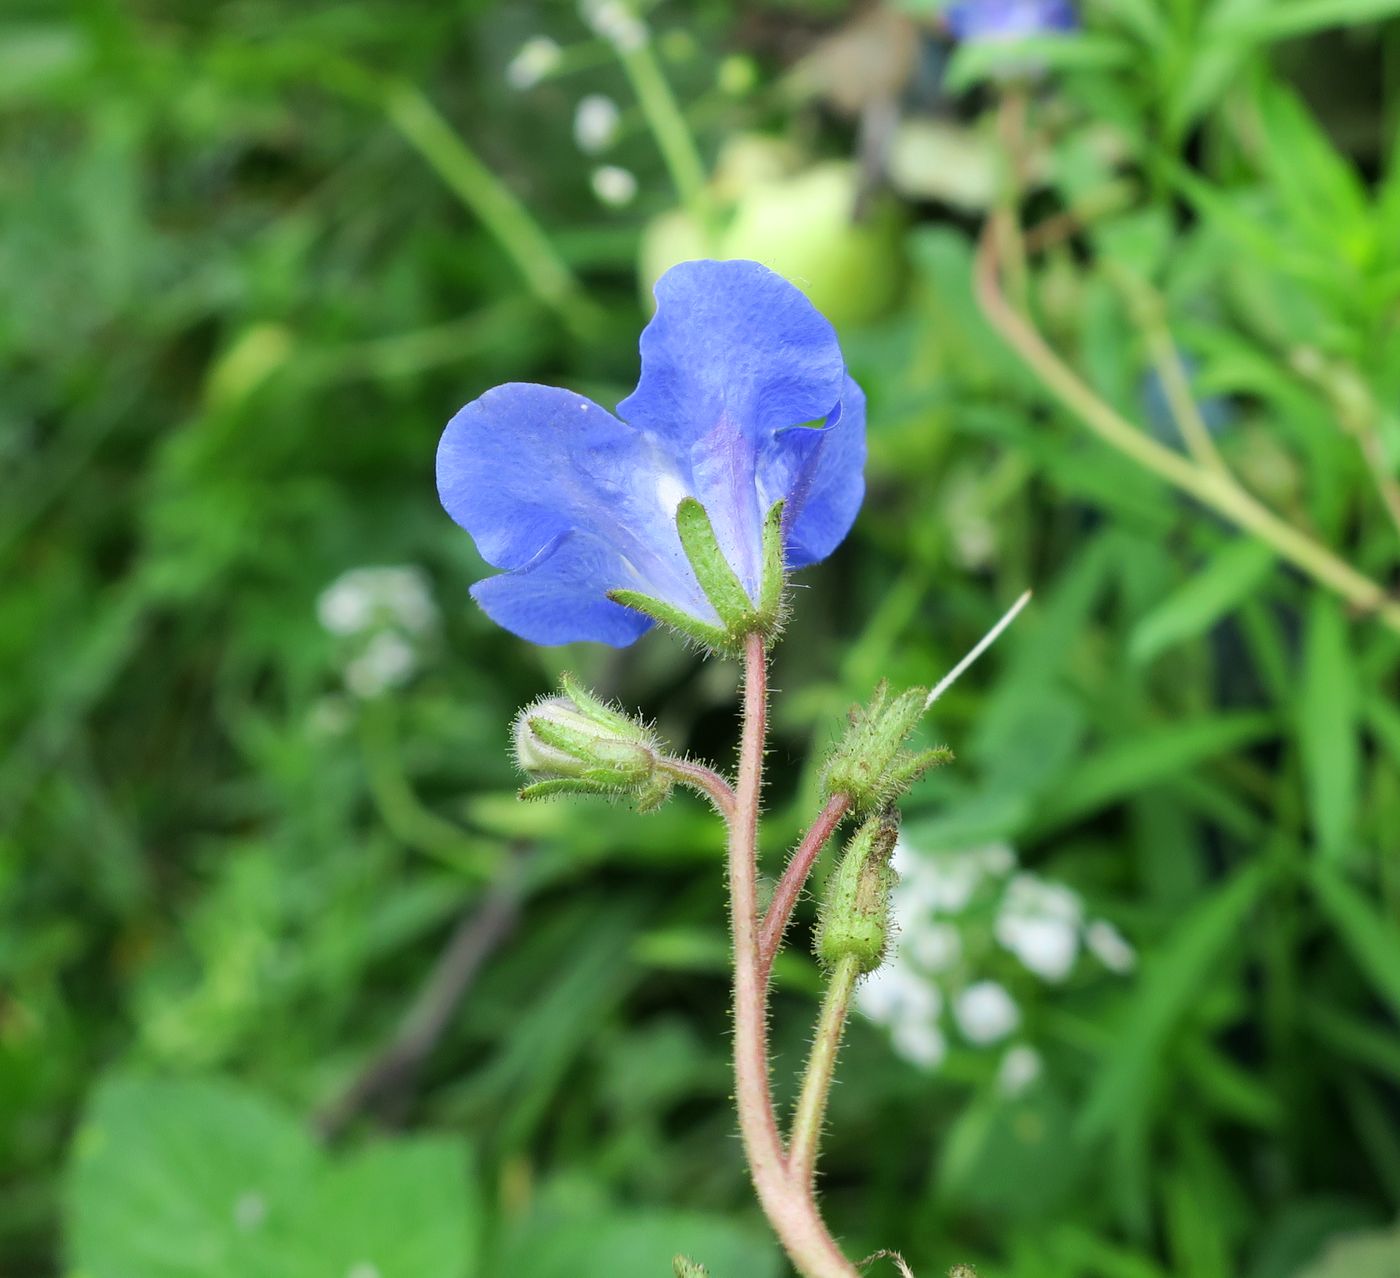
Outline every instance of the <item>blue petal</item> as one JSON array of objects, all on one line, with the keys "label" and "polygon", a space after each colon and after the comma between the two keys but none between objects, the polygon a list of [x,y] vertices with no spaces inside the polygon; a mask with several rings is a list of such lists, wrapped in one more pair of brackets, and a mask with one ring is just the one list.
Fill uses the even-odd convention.
[{"label": "blue petal", "polygon": [[623,570],[617,550],[599,537],[579,532],[566,532],[552,541],[533,560],[519,569],[484,579],[470,588],[473,597],[493,621],[525,640],[545,646],[592,640],[619,647],[632,643],[654,624],[639,613],[608,601],[599,582],[618,579]]},{"label": "blue petal", "polygon": [[[684,557],[674,525],[674,506],[690,490],[687,466],[651,434],[629,427],[583,396],[557,388],[517,383],[496,387],[462,409],[446,427],[437,455],[438,492],[448,513],[472,535],[483,558],[503,570],[529,570],[535,581],[550,580],[550,572],[563,572],[562,584],[581,582],[578,565],[587,562],[594,570],[591,596],[598,609],[581,613],[577,592],[562,588],[554,602],[555,621],[545,624],[548,593],[524,597],[512,615],[523,617],[535,642],[566,642],[576,638],[620,642],[616,613],[625,612],[605,599],[608,589],[631,588],[662,598],[707,621],[715,618]],[[492,600],[504,612],[509,595],[503,579],[495,579],[479,600]],[[582,535],[587,542],[562,540],[570,533]],[[547,570],[553,555],[565,561]],[[501,623],[524,635],[514,622]]]},{"label": "blue petal", "polygon": [[655,285],[657,311],[640,338],[641,374],[637,389],[617,406],[620,417],[691,447],[726,419],[750,437],[826,416],[839,400],[845,370],[835,330],[798,288],[764,266],[751,261],[691,261],[670,268]]},{"label": "blue petal", "polygon": [[835,330],[796,287],[758,263],[745,261],[695,261],[671,268],[656,284],[657,313],[641,335],[641,376],[636,391],[618,405],[619,416],[671,443],[679,456],[688,456],[690,488],[709,513],[722,549],[750,592],[757,593],[763,510],[756,487],[756,461],[776,432],[811,421],[826,419],[839,404],[845,379],[844,365]]},{"label": "blue petal", "polygon": [[1073,0],[964,0],[951,6],[944,12],[949,29],[957,39],[971,41],[1020,38],[1051,32],[1073,30],[1079,25]]},{"label": "blue petal", "polygon": [[760,459],[758,473],[760,499],[766,508],[780,498],[785,499],[785,557],[788,567],[795,569],[826,559],[846,537],[860,509],[865,493],[864,472],[866,453],[866,399],[859,386],[848,375],[841,404],[824,428],[800,427],[779,433]]}]

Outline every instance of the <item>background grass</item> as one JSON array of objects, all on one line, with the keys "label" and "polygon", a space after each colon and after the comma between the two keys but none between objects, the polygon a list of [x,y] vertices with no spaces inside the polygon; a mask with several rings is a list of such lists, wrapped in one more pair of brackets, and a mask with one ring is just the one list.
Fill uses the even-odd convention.
[{"label": "background grass", "polygon": [[[696,246],[658,143],[656,86],[565,6],[524,2],[8,3],[0,24],[0,1134],[0,1267],[7,1275],[656,1276],[685,1247],[723,1276],[782,1274],[745,1183],[730,1110],[720,831],[688,797],[647,819],[606,807],[517,807],[503,738],[510,715],[567,667],[651,715],[677,746],[728,761],[735,674],[657,635],[624,652],[536,650],[491,627],[465,593],[486,568],[435,503],[431,463],[441,425],[465,401],[506,379],[568,384],[611,405],[633,385],[648,275]],[[952,50],[920,4],[855,17],[839,4],[658,4],[648,54],[673,88],[709,176],[689,197],[734,254],[792,273],[830,311],[870,403],[869,498],[850,540],[806,574],[779,664],[769,868],[811,804],[815,761],[846,705],[876,683],[936,679],[1027,585],[1038,601],[999,648],[941,704],[928,731],[959,755],[907,803],[909,844],[928,856],[999,840],[1119,925],[1140,954],[1130,977],[1083,974],[1057,988],[1008,974],[1045,1072],[1014,1099],[997,1088],[998,1054],[959,1043],[935,1073],[905,1063],[873,1025],[854,1026],[824,1157],[827,1212],[853,1255],[897,1245],[922,1276],[970,1259],[995,1278],[1391,1274],[1398,1246],[1382,1234],[1338,1252],[1335,1235],[1387,1228],[1400,1198],[1400,707],[1400,637],[1088,434],[982,320],[970,289],[974,238],[1005,172],[988,54]],[[1387,509],[1400,461],[1400,4],[1360,0],[1099,0],[1078,37],[1038,49],[1021,211],[1029,223],[1072,212],[1071,234],[1034,258],[1023,292],[1054,346],[1138,429],[1181,449],[1158,367],[1170,333],[1224,460],[1257,497],[1381,584],[1394,584],[1400,534]],[[407,686],[365,702],[344,691],[345,645],[317,622],[317,596],[346,568],[412,564],[428,572],[442,616]],[[502,900],[502,936],[420,1069],[348,1116],[326,1149],[308,1135],[412,1007],[451,936]],[[803,926],[783,973],[774,1024],[781,1065],[797,1060],[815,1004]],[[604,156],[584,156],[571,135],[575,103],[592,91],[620,102],[621,129]],[[564,47],[557,72],[523,91],[506,74],[523,40],[543,33]],[[589,183],[602,161],[636,174],[634,203],[600,205]]]}]

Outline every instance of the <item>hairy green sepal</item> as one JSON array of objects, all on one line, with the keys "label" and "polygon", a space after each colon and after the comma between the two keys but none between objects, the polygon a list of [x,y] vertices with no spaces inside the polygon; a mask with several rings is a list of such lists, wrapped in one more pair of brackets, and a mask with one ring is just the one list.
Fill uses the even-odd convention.
[{"label": "hairy green sepal", "polygon": [[531,800],[578,794],[588,794],[630,798],[641,811],[659,807],[669,795],[673,781],[660,764],[665,755],[652,731],[643,722],[605,703],[566,674],[561,677],[561,694],[542,699],[519,711],[512,733],[517,766],[532,780],[519,792],[522,799]]},{"label": "hairy green sepal", "polygon": [[891,697],[887,681],[880,681],[867,707],[853,706],[849,714],[849,726],[825,764],[822,783],[825,798],[845,793],[857,815],[879,811],[891,804],[928,770],[952,759],[952,752],[946,747],[911,752],[903,748],[925,713],[926,689],[915,688]]},{"label": "hairy green sepal", "polygon": [[898,877],[890,862],[898,831],[898,818],[892,809],[867,819],[850,838],[835,873],[828,882],[815,938],[814,952],[825,967],[833,968],[844,959],[854,959],[861,975],[876,970],[884,960],[891,936],[890,895]]},{"label": "hairy green sepal", "polygon": [[771,645],[782,627],[785,580],[782,540],[782,502],[775,503],[766,516],[763,531],[761,582],[758,601],[752,599],[718,543],[709,515],[694,497],[684,498],[677,507],[676,524],[681,546],[700,587],[719,620],[715,622],[700,619],[671,604],[637,591],[618,589],[607,593],[612,601],[638,611],[706,649],[734,657],[742,653],[747,636],[760,633]]},{"label": "hairy green sepal", "polygon": [[703,1265],[698,1263],[683,1255],[676,1255],[673,1261],[674,1278],[708,1278],[709,1270]]}]

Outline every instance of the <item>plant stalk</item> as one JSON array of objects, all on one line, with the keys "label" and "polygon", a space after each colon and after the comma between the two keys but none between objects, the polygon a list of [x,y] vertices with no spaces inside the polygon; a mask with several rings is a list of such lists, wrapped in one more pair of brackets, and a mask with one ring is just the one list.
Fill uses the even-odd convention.
[{"label": "plant stalk", "polygon": [[783,1144],[774,1116],[769,1079],[765,987],[760,977],[756,891],[758,821],[767,730],[767,660],[763,635],[753,634],[746,640],[742,735],[734,820],[730,823],[728,852],[734,963],[735,1078],[737,1108],[742,1141],[760,1205],[797,1270],[806,1278],[859,1278],[856,1268],[844,1257],[822,1220],[809,1185],[789,1176]]},{"label": "plant stalk", "polygon": [[810,1187],[814,1182],[816,1158],[822,1134],[828,1099],[851,1000],[859,975],[858,959],[847,954],[832,971],[817,1024],[793,1124],[788,1153],[788,1174],[792,1180]]}]

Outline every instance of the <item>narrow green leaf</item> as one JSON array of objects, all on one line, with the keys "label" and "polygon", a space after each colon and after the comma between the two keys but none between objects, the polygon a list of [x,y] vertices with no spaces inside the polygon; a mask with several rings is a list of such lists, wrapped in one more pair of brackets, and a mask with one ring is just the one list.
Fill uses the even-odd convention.
[{"label": "narrow green leaf", "polygon": [[1162,601],[1140,620],[1131,633],[1128,643],[1129,658],[1137,665],[1147,664],[1164,651],[1203,634],[1241,603],[1252,596],[1275,562],[1273,553],[1261,543],[1245,538],[1231,541],[1213,557],[1203,570]]},{"label": "narrow green leaf", "polygon": [[1319,593],[1311,603],[1304,643],[1302,682],[1297,709],[1297,721],[1308,808],[1319,854],[1333,860],[1346,854],[1353,838],[1359,797],[1360,758],[1356,675],[1350,650],[1351,630],[1339,604]]},{"label": "narrow green leaf", "polygon": [[1384,918],[1364,895],[1359,891],[1333,866],[1321,863],[1313,866],[1309,878],[1319,904],[1377,994],[1400,1016],[1400,927]]},{"label": "narrow green leaf", "polygon": [[1269,879],[1265,863],[1256,859],[1237,872],[1230,882],[1196,906],[1145,963],[1140,988],[1106,1058],[1076,1125],[1079,1137],[1089,1142],[1113,1131],[1133,1111],[1147,1108],[1153,1081],[1173,1032],[1200,998],[1212,977],[1221,976],[1222,959],[1241,933],[1244,922]]},{"label": "narrow green leaf", "polygon": [[1043,832],[1083,818],[1155,784],[1161,784],[1213,758],[1261,741],[1276,729],[1271,717],[1254,713],[1217,716],[1145,731],[1116,740],[1094,753],[1061,778],[1042,803],[1036,828]]}]

